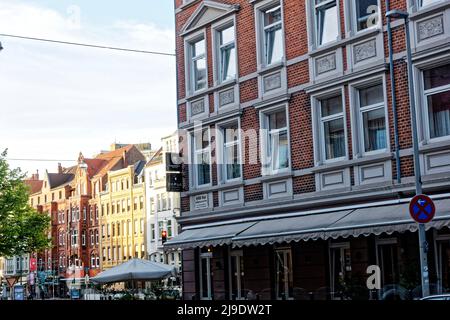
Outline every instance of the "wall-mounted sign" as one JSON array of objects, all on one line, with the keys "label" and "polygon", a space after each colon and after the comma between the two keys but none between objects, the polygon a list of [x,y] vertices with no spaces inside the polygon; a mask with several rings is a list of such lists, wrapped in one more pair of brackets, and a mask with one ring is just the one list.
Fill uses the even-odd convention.
[{"label": "wall-mounted sign", "polygon": [[166,173],[166,188],[167,192],[182,192],[183,187],[182,180],[182,174],[180,173]]},{"label": "wall-mounted sign", "polygon": [[178,153],[171,153],[167,152],[165,155],[166,165],[166,171],[171,172],[181,172],[182,170],[182,159]]}]

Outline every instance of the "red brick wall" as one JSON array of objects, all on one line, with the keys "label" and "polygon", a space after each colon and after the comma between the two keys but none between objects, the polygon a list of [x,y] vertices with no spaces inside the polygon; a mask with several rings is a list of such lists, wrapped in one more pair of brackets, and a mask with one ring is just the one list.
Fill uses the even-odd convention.
[{"label": "red brick wall", "polygon": [[[289,102],[289,115],[292,170],[298,170],[314,167],[314,153],[310,96],[302,91],[293,94]],[[236,13],[237,47],[239,66],[239,77],[253,75],[257,70],[256,45],[254,5],[245,0],[223,0],[219,2],[230,4],[240,4],[240,10]],[[284,0],[285,47],[287,60],[302,56],[308,53],[307,23],[305,1]],[[259,156],[259,111],[250,106],[242,110],[241,123],[241,129],[245,132],[249,129],[256,129],[257,141],[249,144],[247,140],[243,141],[243,159],[244,163],[243,176],[245,180],[261,177],[261,166]],[[395,69],[396,89],[400,139],[400,148],[405,149],[411,147],[411,133],[406,66],[403,61],[396,61]],[[192,5],[188,6],[176,15],[178,63],[178,90],[180,99],[185,97],[185,79],[183,38],[179,34],[181,29],[192,14],[203,1],[194,1]],[[289,88],[309,83],[309,64],[308,59],[300,62],[287,66],[287,79]],[[239,83],[240,104],[258,99],[258,82],[256,77],[252,77]],[[294,194],[316,191],[314,175],[293,178]],[[348,88],[348,84],[344,84],[345,111],[347,119],[348,155],[352,159],[352,134]],[[207,36],[208,76],[209,87],[213,85],[213,78],[211,29],[208,25],[206,29]],[[245,201],[262,200],[262,184],[257,184],[244,187]],[[389,75],[386,71],[388,106],[388,115],[391,149],[394,150],[393,116],[391,106]],[[394,48],[395,53],[401,52],[405,49],[404,40],[404,30],[401,26],[393,30]],[[402,159],[402,176],[410,176],[413,171],[412,163],[406,159]],[[340,0],[341,36],[345,39],[344,8],[344,0]],[[400,9],[406,9],[406,0],[391,1],[391,8]],[[186,121],[186,104],[182,102],[179,106],[179,121]],[[348,69],[346,46],[341,46],[344,70]],[[217,184],[217,167],[213,164],[212,173],[213,185]],[[210,113],[215,110],[213,94],[209,93]],[[189,208],[189,199],[182,199],[182,206],[184,210]],[[387,33],[384,33],[384,47],[386,57],[388,52],[387,43]],[[249,164],[250,157],[257,157],[256,163]],[[217,196],[214,195],[214,205],[218,205]],[[180,0],[176,0],[176,6],[180,5]],[[393,176],[396,169],[393,162]],[[384,13],[384,1],[381,1]],[[351,169],[352,181],[354,174]]]}]

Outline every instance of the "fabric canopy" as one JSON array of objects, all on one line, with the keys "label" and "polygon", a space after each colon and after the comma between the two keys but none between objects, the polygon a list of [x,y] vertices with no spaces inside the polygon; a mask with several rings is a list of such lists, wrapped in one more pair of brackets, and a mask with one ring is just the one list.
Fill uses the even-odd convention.
[{"label": "fabric canopy", "polygon": [[181,248],[181,249],[197,247],[212,246],[231,244],[231,239],[238,234],[254,225],[257,222],[248,222],[244,223],[240,223],[216,226],[191,229],[187,229],[174,238],[168,241],[164,245],[165,248]]},{"label": "fabric canopy", "polygon": [[[189,248],[229,244],[235,247],[270,244],[305,240],[309,240],[345,238],[372,235],[389,234],[408,231],[415,232],[418,228],[418,224],[413,221],[409,214],[409,201],[401,200],[396,203],[385,204],[370,204],[362,208],[343,210],[329,211],[318,213],[293,212],[285,215],[273,216],[254,222],[245,222],[208,227],[194,228],[186,230],[170,241],[166,243],[165,247]],[[450,199],[435,199],[436,214],[433,220],[426,224],[426,229],[434,228],[439,229],[450,226]]]},{"label": "fabric canopy", "polygon": [[[416,231],[419,225],[413,221],[409,214],[409,202],[380,206],[376,206],[361,208],[349,211],[342,211],[316,214],[271,220],[261,221],[232,239],[233,246],[263,245],[269,243],[278,243],[313,239],[314,240],[319,239],[357,237],[361,235],[367,236],[371,234],[378,235],[383,233],[390,234],[394,232]],[[450,199],[434,200],[436,208],[436,216],[432,221],[426,224],[426,229],[434,228],[439,229],[450,224]]]},{"label": "fabric canopy", "polygon": [[91,279],[92,282],[101,284],[137,280],[157,280],[165,278],[172,275],[176,276],[176,271],[175,267],[160,263],[147,260],[137,259],[133,259],[102,272]]}]

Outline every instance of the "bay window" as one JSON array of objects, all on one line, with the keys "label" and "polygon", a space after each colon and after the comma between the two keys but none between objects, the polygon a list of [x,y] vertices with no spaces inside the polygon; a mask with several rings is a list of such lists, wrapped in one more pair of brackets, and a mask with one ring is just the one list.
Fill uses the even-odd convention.
[{"label": "bay window", "polygon": [[206,70],[206,46],[205,39],[203,38],[191,43],[190,48],[191,54],[190,58],[191,86],[192,91],[198,91],[206,88],[207,81]]},{"label": "bay window", "polygon": [[281,61],[283,57],[283,44],[282,15],[281,6],[278,2],[275,6],[270,7],[262,12],[263,17],[264,49],[265,64],[268,65]]},{"label": "bay window", "polygon": [[315,28],[317,40],[317,45],[323,45],[333,41],[336,41],[339,35],[338,9],[336,0],[314,0],[315,8]]},{"label": "bay window", "polygon": [[210,149],[209,129],[205,129],[203,130],[194,132],[192,141],[193,159],[194,168],[193,172],[194,174],[193,181],[196,186],[208,185],[211,181],[210,164],[211,160]]},{"label": "bay window", "polygon": [[234,24],[228,27],[219,31],[218,30],[219,50],[219,66],[219,83],[234,79],[236,75],[236,52],[235,37],[235,33]]},{"label": "bay window", "polygon": [[360,136],[362,137],[363,148],[364,152],[369,152],[386,149],[387,147],[386,124],[386,120],[383,89],[383,84],[378,84],[365,88],[359,90],[359,119],[362,131]]},{"label": "bay window", "polygon": [[282,108],[271,112],[265,113],[264,116],[263,123],[266,130],[266,139],[264,148],[266,156],[265,163],[264,165],[267,173],[276,173],[280,170],[287,169],[289,166],[289,153],[288,130],[286,108]]},{"label": "bay window", "polygon": [[428,118],[428,134],[430,139],[445,137],[450,135],[450,64],[441,66],[423,71],[424,101]]},{"label": "bay window", "polygon": [[325,160],[330,160],[343,158],[346,154],[345,145],[345,126],[342,99],[341,94],[333,97],[324,99],[320,101],[320,116],[321,136],[320,145],[322,146],[323,158]]},{"label": "bay window", "polygon": [[377,25],[379,20],[379,13],[378,0],[354,0],[356,13],[356,30],[359,31],[372,27]]}]

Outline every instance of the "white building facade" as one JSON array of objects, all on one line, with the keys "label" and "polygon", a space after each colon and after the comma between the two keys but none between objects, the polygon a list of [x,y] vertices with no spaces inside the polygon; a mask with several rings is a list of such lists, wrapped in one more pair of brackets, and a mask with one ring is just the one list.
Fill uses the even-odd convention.
[{"label": "white building facade", "polygon": [[166,187],[166,165],[165,161],[166,153],[171,152],[178,152],[178,135],[175,133],[161,139],[162,146],[147,163],[145,168],[146,204],[146,218],[147,236],[146,241],[147,255],[150,260],[169,264],[181,268],[181,252],[177,250],[171,250],[164,252],[162,238],[163,231],[165,231],[168,240],[172,238],[178,234],[178,227],[176,219],[180,212],[180,194],[173,192],[167,192]]}]

